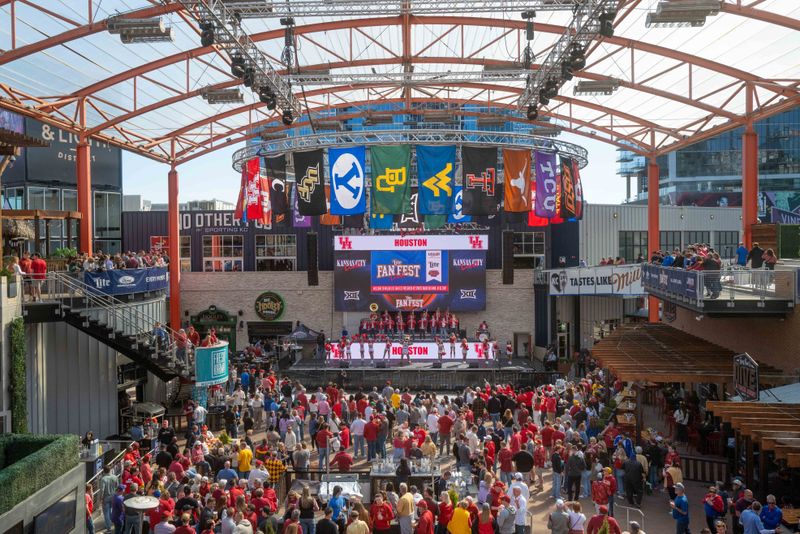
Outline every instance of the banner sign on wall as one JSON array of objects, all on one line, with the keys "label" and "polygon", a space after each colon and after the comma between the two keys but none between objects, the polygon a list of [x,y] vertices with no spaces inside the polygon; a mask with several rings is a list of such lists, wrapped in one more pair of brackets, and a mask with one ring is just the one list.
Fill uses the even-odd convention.
[{"label": "banner sign on wall", "polygon": [[196,386],[201,387],[207,387],[225,383],[228,379],[228,342],[222,342],[216,345],[208,347],[195,347],[195,376]]},{"label": "banner sign on wall", "polygon": [[557,179],[556,154],[550,152],[534,151],[535,156],[536,200],[534,207],[535,214],[540,217],[551,218],[556,215]]},{"label": "banner sign on wall", "polygon": [[366,170],[365,157],[366,151],[364,145],[344,148],[329,148],[330,182],[330,213],[334,215],[352,215],[364,213],[366,209],[365,174]]},{"label": "banner sign on wall", "polygon": [[760,395],[759,372],[759,365],[748,353],[743,353],[738,355],[734,356],[734,389],[743,401],[758,401]]},{"label": "banner sign on wall", "polygon": [[464,146],[462,150],[463,182],[463,204],[462,209],[465,214],[472,215],[495,215],[498,211],[500,194],[497,190],[497,147],[474,147]]},{"label": "banner sign on wall", "polygon": [[372,183],[372,205],[374,213],[387,214],[403,214],[407,206],[410,196],[410,180],[411,149],[410,145],[398,145],[396,146],[371,146],[370,151]]},{"label": "banner sign on wall", "polygon": [[106,271],[84,272],[84,283],[98,292],[109,295],[128,294],[162,290],[167,290],[169,283],[168,269],[164,266],[155,268],[114,270]]},{"label": "banner sign on wall", "polygon": [[263,158],[264,168],[269,185],[269,197],[271,201],[272,221],[276,226],[286,226],[288,222],[288,218],[289,206],[287,193],[289,185],[286,178],[286,155],[282,155],[275,157]]},{"label": "banner sign on wall", "polygon": [[548,279],[550,295],[609,295],[632,296],[646,294],[642,284],[642,265],[605,266],[585,268],[572,268],[546,271]]},{"label": "banner sign on wall", "polygon": [[531,150],[524,150],[503,149],[504,173],[504,211],[509,212],[527,212],[531,210],[530,202],[531,198],[530,184],[531,176]]},{"label": "banner sign on wall", "polygon": [[324,186],[325,182],[325,176],[322,149],[308,151],[296,152],[293,155],[295,170],[295,189],[299,211],[303,215],[321,215],[327,212]]},{"label": "banner sign on wall", "polygon": [[576,198],[575,183],[573,173],[573,160],[561,156],[561,210],[559,214],[563,219],[568,219],[576,217],[577,212],[576,203]]},{"label": "banner sign on wall", "polygon": [[426,250],[430,249],[443,250],[488,250],[488,235],[426,235],[402,237],[389,235],[385,236],[337,236],[334,240],[334,251],[375,250]]},{"label": "banner sign on wall", "polygon": [[800,224],[800,213],[791,212],[775,207],[771,207],[771,222],[781,224]]},{"label": "banner sign on wall", "polygon": [[416,146],[418,177],[418,205],[419,213],[426,215],[445,215],[450,214],[453,194],[453,187],[455,183],[456,146],[421,146]]},{"label": "banner sign on wall", "polygon": [[[417,342],[409,345],[408,353],[411,361],[438,360],[438,346],[433,342]],[[338,345],[332,344],[331,359],[336,360],[349,360],[361,361],[361,348],[359,343],[352,343],[344,352],[340,350]],[[467,360],[492,361],[491,348],[485,352],[481,342],[470,342],[468,345]],[[444,342],[445,354],[442,361],[462,361],[462,351],[460,343],[456,343],[455,357],[450,357],[450,342]],[[399,361],[402,357],[402,344],[393,342],[389,356],[390,360]],[[385,343],[373,343],[373,352],[375,360],[382,360],[386,345]],[[364,343],[364,362],[369,360],[368,344]]]},{"label": "banner sign on wall", "polygon": [[453,199],[451,213],[448,215],[447,222],[453,224],[465,223],[472,222],[472,217],[464,213],[463,208],[463,188],[460,186],[453,186]]},{"label": "banner sign on wall", "polygon": [[642,286],[647,290],[670,293],[693,300],[698,300],[701,295],[702,288],[699,287],[699,273],[695,271],[686,271],[678,269],[664,268],[657,265],[648,265],[646,264],[642,266]]}]

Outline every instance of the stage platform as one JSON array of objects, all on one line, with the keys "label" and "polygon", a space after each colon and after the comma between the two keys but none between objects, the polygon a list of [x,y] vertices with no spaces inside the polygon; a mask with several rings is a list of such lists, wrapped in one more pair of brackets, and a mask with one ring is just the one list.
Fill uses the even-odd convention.
[{"label": "stage platform", "polygon": [[410,387],[416,390],[459,391],[467,386],[483,385],[484,380],[494,383],[509,383],[521,386],[535,386],[554,382],[562,376],[557,373],[545,372],[540,361],[522,358],[514,358],[510,363],[504,358],[500,365],[496,362],[476,361],[443,361],[441,368],[434,367],[434,361],[428,360],[401,364],[397,361],[388,360],[385,368],[376,367],[380,360],[373,362],[356,360],[348,362],[336,361],[326,363],[312,359],[304,359],[281,372],[284,376],[298,380],[307,388],[325,385],[330,382],[340,382],[342,378],[342,371],[346,371],[345,386],[351,389],[355,386],[362,387],[383,386],[389,379],[397,388]]}]

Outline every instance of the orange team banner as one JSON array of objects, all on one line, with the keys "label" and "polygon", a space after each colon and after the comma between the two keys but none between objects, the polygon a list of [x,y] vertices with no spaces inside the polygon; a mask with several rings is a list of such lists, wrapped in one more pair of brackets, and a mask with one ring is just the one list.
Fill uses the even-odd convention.
[{"label": "orange team banner", "polygon": [[509,212],[531,212],[531,150],[503,149],[504,177],[504,211]]},{"label": "orange team banner", "polygon": [[337,215],[330,215],[330,189],[329,185],[325,185],[324,190],[325,190],[326,208],[327,213],[320,215],[320,224],[330,226],[337,226],[342,224],[342,217]]}]

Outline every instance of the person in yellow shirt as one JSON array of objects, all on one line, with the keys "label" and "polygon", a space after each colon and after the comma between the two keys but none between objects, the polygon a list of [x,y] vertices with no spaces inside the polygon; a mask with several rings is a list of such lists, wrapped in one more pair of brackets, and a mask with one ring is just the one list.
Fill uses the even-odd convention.
[{"label": "person in yellow shirt", "polygon": [[252,466],[253,454],[244,440],[240,440],[240,451],[238,457],[238,470],[240,479],[248,479]]},{"label": "person in yellow shirt", "polygon": [[437,454],[437,448],[430,435],[427,435],[421,447],[421,450],[424,456],[433,460],[434,460]]},{"label": "person in yellow shirt", "polygon": [[359,512],[356,510],[352,510],[350,513],[350,522],[346,529],[346,534],[369,534],[370,531],[369,527],[365,521],[359,518]]},{"label": "person in yellow shirt", "polygon": [[415,511],[415,505],[413,495],[408,490],[407,483],[401,483],[399,489],[400,497],[397,504],[397,518],[400,528],[400,534],[412,534],[413,528],[413,519]]},{"label": "person in yellow shirt", "polygon": [[454,511],[452,517],[447,525],[447,529],[450,534],[471,534],[472,530],[471,527],[470,514],[468,510],[468,503],[465,501],[460,501]]},{"label": "person in yellow shirt", "polygon": [[395,410],[398,410],[400,406],[401,402],[401,396],[399,392],[399,389],[395,389],[390,399],[392,405]]}]

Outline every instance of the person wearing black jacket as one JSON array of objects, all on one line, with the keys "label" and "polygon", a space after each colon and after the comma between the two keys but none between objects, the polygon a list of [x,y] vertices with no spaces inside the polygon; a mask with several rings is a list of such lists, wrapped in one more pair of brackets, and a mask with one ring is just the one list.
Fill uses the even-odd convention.
[{"label": "person wearing black jacket", "polygon": [[499,422],[502,409],[502,403],[499,398],[493,395],[487,400],[487,410],[491,418],[493,424]]},{"label": "person wearing black jacket", "polygon": [[316,523],[316,534],[338,534],[339,530],[337,523],[332,520],[333,511],[329,506],[325,510],[325,516]]},{"label": "person wearing black jacket", "polygon": [[160,467],[168,470],[173,460],[173,455],[167,452],[167,444],[161,443],[160,447],[160,451],[156,454],[155,459],[156,464]]},{"label": "person wearing black jacket", "polygon": [[764,263],[763,259],[764,251],[759,245],[756,241],[749,252],[746,260],[751,262],[751,269],[761,269]]},{"label": "person wearing black jacket", "polygon": [[643,486],[645,474],[643,465],[638,460],[635,456],[625,461],[623,465],[624,474],[623,479],[625,494],[629,504],[640,508],[643,496]]},{"label": "person wearing black jacket", "polygon": [[587,469],[584,457],[582,451],[574,451],[568,458],[565,465],[565,471],[567,483],[567,490],[568,500],[573,501],[578,501],[580,496],[582,472]]},{"label": "person wearing black jacket", "polygon": [[552,468],[552,497],[558,500],[561,496],[561,491],[563,479],[563,475],[564,467],[562,458],[560,454],[561,450],[560,447],[554,449],[550,459]]}]

